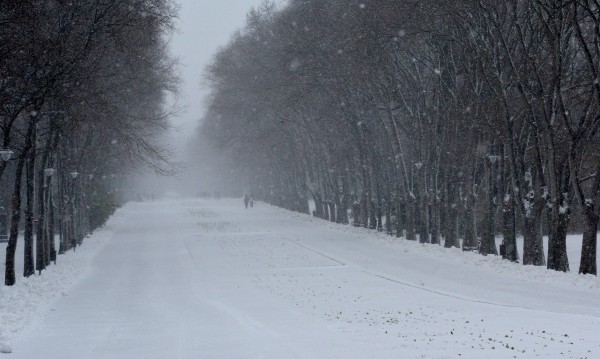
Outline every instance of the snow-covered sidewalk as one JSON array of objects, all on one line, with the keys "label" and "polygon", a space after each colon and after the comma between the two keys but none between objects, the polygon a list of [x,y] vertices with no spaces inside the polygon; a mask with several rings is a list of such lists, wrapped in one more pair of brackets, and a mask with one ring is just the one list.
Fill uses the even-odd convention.
[{"label": "snow-covered sidewalk", "polygon": [[[600,281],[595,277],[551,272],[542,268],[524,267],[489,257],[400,240],[360,228],[341,226],[259,203],[247,211],[240,200],[202,201],[197,199],[130,204],[118,212],[105,230],[93,236],[79,251],[60,258],[61,262],[42,276],[10,288],[0,287],[0,339],[13,347],[12,358],[324,358],[600,358]],[[52,272],[69,273],[68,280],[52,279]],[[27,299],[31,292],[40,292],[38,300]],[[69,268],[71,257],[77,266]],[[69,284],[83,277],[75,286]]]}]

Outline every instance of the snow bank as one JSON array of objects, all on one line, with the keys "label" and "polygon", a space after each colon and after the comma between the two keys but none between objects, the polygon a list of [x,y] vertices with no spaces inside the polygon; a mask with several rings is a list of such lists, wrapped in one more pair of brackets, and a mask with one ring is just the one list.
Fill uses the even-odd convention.
[{"label": "snow bank", "polygon": [[[23,263],[23,245],[22,238],[19,238],[16,261],[17,283],[11,287],[0,285],[0,353],[12,353],[11,342],[21,331],[34,326],[44,313],[48,311],[55,300],[62,296],[67,296],[70,289],[88,273],[91,266],[92,259],[100,250],[113,233],[111,228],[118,223],[120,216],[113,216],[104,227],[100,229],[84,240],[82,245],[71,251],[58,256],[56,265],[52,264],[40,275],[36,275],[29,278],[22,277]],[[6,244],[4,242],[0,247],[2,254],[5,253]],[[4,257],[1,261],[4,265]]]}]

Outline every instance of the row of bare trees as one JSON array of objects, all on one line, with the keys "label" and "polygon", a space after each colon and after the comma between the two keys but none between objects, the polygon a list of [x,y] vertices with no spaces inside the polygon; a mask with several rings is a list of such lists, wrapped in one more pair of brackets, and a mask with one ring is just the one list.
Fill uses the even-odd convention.
[{"label": "row of bare trees", "polygon": [[[600,6],[596,0],[462,0],[451,1],[383,0],[340,1],[290,0],[281,9],[270,3],[250,13],[246,27],[234,35],[230,43],[217,54],[206,75],[211,88],[210,110],[202,126],[198,141],[222,176],[221,183],[253,192],[258,197],[292,210],[307,212],[309,196],[315,203],[314,215],[341,223],[352,223],[427,243],[438,243],[467,250],[476,249],[483,254],[499,254],[494,237],[502,233],[501,255],[506,259],[560,271],[570,270],[566,249],[567,231],[573,219],[580,221],[584,234],[579,273],[596,274],[596,236],[600,210],[600,170],[598,132],[600,125]],[[517,250],[517,231],[524,236],[523,254]],[[543,233],[549,236],[547,259],[543,247]]]},{"label": "row of bare trees", "polygon": [[[85,236],[102,224],[118,205],[114,185],[116,176],[125,176],[132,168],[142,165],[165,173],[172,169],[165,149],[160,145],[159,138],[166,128],[169,111],[165,111],[164,102],[168,92],[175,90],[176,81],[165,44],[165,33],[171,30],[176,8],[170,0],[82,0],[76,1],[0,0],[0,126],[4,156],[12,158],[0,162],[0,180],[3,205],[9,206],[10,227],[5,264],[5,285],[13,285],[16,281],[15,258],[18,239],[22,229],[24,241],[24,277],[35,274],[36,269],[40,272],[60,254],[79,245]],[[55,248],[55,235],[60,235],[59,247]]]}]

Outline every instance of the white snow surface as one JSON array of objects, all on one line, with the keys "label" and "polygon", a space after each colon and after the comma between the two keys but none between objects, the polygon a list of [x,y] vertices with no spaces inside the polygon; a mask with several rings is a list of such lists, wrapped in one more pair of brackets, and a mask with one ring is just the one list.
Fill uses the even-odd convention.
[{"label": "white snow surface", "polygon": [[130,203],[117,212],[106,227],[91,236],[74,252],[59,256],[57,265],[30,279],[18,278],[17,286],[0,288],[0,353],[9,358],[438,358],[600,358],[600,280],[595,276],[577,276],[577,237],[568,237],[572,273],[559,273],[542,268],[510,263],[496,258],[397,239],[365,229],[338,225],[260,203],[246,210],[241,200],[212,200],[181,199],[158,202]]}]

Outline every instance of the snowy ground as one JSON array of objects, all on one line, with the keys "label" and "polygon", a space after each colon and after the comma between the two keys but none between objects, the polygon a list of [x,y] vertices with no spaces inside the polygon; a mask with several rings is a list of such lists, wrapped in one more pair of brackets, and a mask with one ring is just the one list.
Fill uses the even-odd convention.
[{"label": "snowy ground", "polygon": [[[582,234],[576,235],[567,235],[567,250],[571,271],[578,272],[580,263],[582,243]],[[523,245],[523,236],[517,238],[517,245],[520,263],[522,263]],[[548,247],[548,236],[543,236],[543,243],[545,256],[547,259]],[[502,242],[502,235],[496,237],[496,247],[499,252],[499,247]],[[309,209],[311,213],[315,210],[315,202],[309,199]],[[597,256],[597,263],[600,263],[600,256]],[[383,218],[384,226],[385,228],[385,218]],[[444,244],[444,240],[442,238],[442,245]],[[462,239],[459,240],[462,246]],[[598,248],[598,252],[600,253],[600,248]],[[349,211],[350,218],[351,212]]]},{"label": "snowy ground", "polygon": [[[0,287],[0,343],[12,349],[11,358],[85,358],[594,358],[600,357],[600,282],[599,278],[517,265],[492,257],[400,240],[360,228],[340,226],[258,203],[255,208],[244,210],[241,200],[177,200],[160,202],[130,204],[118,212],[107,228],[91,238],[76,252],[60,258],[59,265],[31,281],[20,280],[15,288]],[[576,269],[577,261],[572,255],[572,267]],[[53,286],[60,288],[48,294]]]}]

